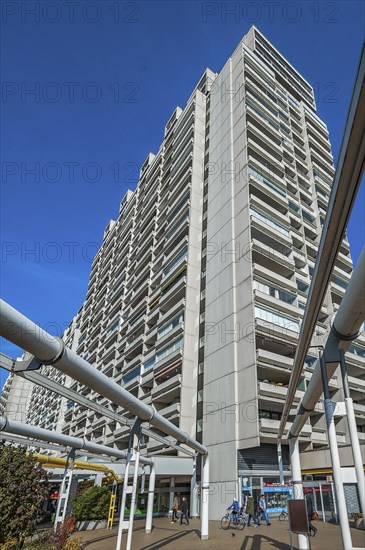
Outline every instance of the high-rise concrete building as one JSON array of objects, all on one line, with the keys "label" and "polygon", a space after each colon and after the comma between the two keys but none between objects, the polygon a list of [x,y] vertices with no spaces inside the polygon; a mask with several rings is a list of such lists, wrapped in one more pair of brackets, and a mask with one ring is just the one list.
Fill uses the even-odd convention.
[{"label": "high-rise concrete building", "polygon": [[[210,172],[208,176],[207,227],[204,362],[201,387],[203,392],[204,410],[202,419],[203,441],[208,446],[216,490],[212,496],[214,515],[234,495],[239,477],[245,480],[244,485],[261,491],[264,483],[279,481],[277,469],[276,439],[303,313],[316,259],[319,241],[335,172],[327,127],[317,114],[313,88],[254,26],[238,46],[215,80],[209,97],[207,135]],[[312,340],[312,346],[321,344],[348,284],[352,269],[348,242],[344,239]],[[364,431],[364,337],[363,333],[346,354],[359,430]],[[303,429],[300,445],[302,450],[315,449],[326,444],[326,428],[323,412],[320,405]],[[311,347],[297,392],[294,413],[312,372],[319,350]],[[343,400],[339,373],[330,381],[331,395],[335,401]],[[337,423],[338,443],[348,443],[346,420],[340,418]]]},{"label": "high-rise concrete building", "polygon": [[[120,204],[119,215],[107,225],[101,248],[94,259],[86,299],[71,330],[76,352],[94,366],[208,447],[211,467],[211,519],[221,518],[225,505],[246,486],[261,492],[265,483],[279,482],[275,442],[303,315],[332,184],[334,168],[327,126],[317,115],[313,88],[255,27],[251,28],[218,74],[207,69],[183,109],[177,108],[166,124],[163,142],[156,155],[149,154],[142,166],[136,190],[127,192]],[[72,403],[67,403],[62,429],[65,434],[87,437],[99,443],[125,449],[130,428]],[[351,276],[352,266],[348,241],[344,239],[313,336],[313,346],[322,344]],[[362,333],[348,350],[346,357],[360,438],[365,440],[365,339]],[[305,426],[300,440],[301,450],[319,449],[326,445],[326,426],[320,404]],[[311,347],[296,395],[295,407],[304,392],[319,352]],[[145,439],[144,452],[177,455],[176,449],[166,448],[159,441]],[[109,401],[72,380],[70,387],[105,406]],[[329,384],[334,401],[343,400],[340,375],[335,375]],[[337,420],[338,443],[349,443],[344,419]],[[286,479],[290,477],[288,456],[283,449]],[[45,391],[34,394],[33,409],[39,396],[45,402]]]}]

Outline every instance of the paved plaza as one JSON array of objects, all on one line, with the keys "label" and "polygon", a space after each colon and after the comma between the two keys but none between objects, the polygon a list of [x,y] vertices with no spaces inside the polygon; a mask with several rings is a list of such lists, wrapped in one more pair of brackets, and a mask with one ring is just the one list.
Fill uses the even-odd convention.
[{"label": "paved plaza", "polygon": [[[271,526],[262,525],[256,528],[252,527],[246,528],[242,531],[238,531],[232,528],[227,531],[221,529],[220,522],[210,521],[210,539],[206,541],[200,541],[200,520],[191,520],[189,526],[176,524],[171,524],[167,518],[157,518],[153,522],[154,526],[153,531],[149,536],[144,533],[144,521],[136,521],[133,537],[132,550],[199,550],[291,550],[290,539],[287,522],[280,522],[276,519],[272,520]],[[343,550],[339,526],[318,521],[314,523],[318,528],[317,536],[311,538],[311,550]],[[100,530],[81,533],[86,550],[115,550],[117,531],[117,526],[111,530]],[[351,528],[351,533],[354,546],[358,548],[365,548],[365,532]],[[126,535],[121,549],[125,549]],[[296,550],[296,537],[293,537],[294,546]]]}]

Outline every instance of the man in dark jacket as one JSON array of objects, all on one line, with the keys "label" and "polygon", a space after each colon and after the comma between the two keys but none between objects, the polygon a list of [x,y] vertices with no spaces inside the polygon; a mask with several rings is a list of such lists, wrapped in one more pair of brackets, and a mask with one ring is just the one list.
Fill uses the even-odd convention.
[{"label": "man in dark jacket", "polygon": [[245,512],[248,516],[247,528],[248,526],[249,528],[251,523],[251,519],[252,519],[254,523],[254,527],[256,527],[260,525],[260,524],[259,520],[255,517],[255,510],[254,499],[252,495],[248,494],[246,498],[245,505]]},{"label": "man in dark jacket", "polygon": [[310,535],[315,536],[315,533],[316,535],[318,529],[313,525],[311,521],[311,517],[314,511],[312,497],[308,492],[305,498],[306,502],[306,507],[307,513],[308,523],[310,534]]},{"label": "man in dark jacket", "polygon": [[185,497],[182,497],[181,509],[180,524],[181,526],[183,517],[185,517],[187,524],[188,525],[189,525],[188,512],[188,505],[187,501]]}]

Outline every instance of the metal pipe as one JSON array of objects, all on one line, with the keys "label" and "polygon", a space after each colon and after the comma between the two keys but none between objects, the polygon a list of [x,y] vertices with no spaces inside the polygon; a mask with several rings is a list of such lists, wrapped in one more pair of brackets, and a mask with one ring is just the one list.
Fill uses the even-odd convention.
[{"label": "metal pipe", "polygon": [[150,472],[149,481],[148,494],[147,511],[146,520],[145,533],[148,534],[152,532],[153,505],[154,503],[155,482],[156,476],[156,468],[154,462],[152,458],[152,463],[150,466]]},{"label": "metal pipe", "polygon": [[[94,411],[123,425],[132,425],[132,422],[128,420],[120,414],[118,414],[104,406],[102,406],[65,386],[58,383],[46,376],[36,371],[19,371],[14,370],[15,374],[33,383],[41,386],[76,403],[80,404],[84,407]],[[142,426],[142,433],[148,436],[189,456],[195,456],[194,452],[184,448],[179,444],[173,442],[166,437],[158,435],[154,431]],[[0,366],[12,373],[13,369],[17,367],[17,362],[0,352]]]},{"label": "metal pipe", "polygon": [[119,405],[136,415],[140,419],[149,423],[166,434],[170,435],[203,455],[207,453],[207,448],[192,438],[158,413],[150,406],[141,401],[104,374],[93,367],[73,351],[66,347],[60,339],[52,336],[1,299],[0,304],[0,331],[1,335],[16,345],[28,351],[45,364],[51,364],[57,369]]},{"label": "metal pipe", "polygon": [[[365,246],[364,246],[336,316],[325,346],[324,355],[330,352],[332,356],[334,344],[345,352],[351,343],[351,339],[357,335],[365,318],[365,306],[363,297],[365,294]],[[322,377],[320,363],[318,360],[305,393],[299,406],[298,411],[290,430],[290,434],[294,437],[298,436],[306,421],[310,414],[314,409],[322,393]],[[340,356],[338,353],[338,359],[334,358],[333,362],[326,363],[326,366],[328,379],[331,379],[338,366],[340,360]]]},{"label": "metal pipe", "polygon": [[[81,469],[93,471],[102,472],[112,477],[116,480],[121,480],[113,470],[106,466],[101,464],[84,461],[74,460],[74,469]],[[36,459],[36,461],[42,464],[46,467],[53,468],[59,468],[66,465],[67,458],[58,457],[38,454],[36,453],[28,453]]]},{"label": "metal pipe", "polygon": [[330,450],[337,505],[343,545],[344,549],[349,550],[353,548],[347,513],[346,503],[342,477],[340,460],[337,441],[336,430],[334,420],[334,408],[335,404],[330,399],[326,366],[324,360],[322,353],[320,357],[323,389],[324,396],[325,412],[328,434],[328,438]]},{"label": "metal pipe", "polygon": [[329,204],[318,251],[317,260],[308,296],[307,303],[299,336],[282,417],[279,427],[278,438],[281,439],[288,419],[307,353],[332,272],[356,196],[364,169],[365,123],[362,113],[362,106],[365,102],[365,88],[364,84],[365,66],[365,50],[363,49],[360,61],[350,105],[340,151]]},{"label": "metal pipe", "polygon": [[[81,449],[98,454],[103,454],[121,459],[126,459],[127,453],[123,451],[102,445],[96,444],[85,439],[79,438],[58,433],[10,419],[4,416],[0,416],[0,432],[2,431],[14,434],[54,443],[77,449]],[[145,464],[149,464],[151,463],[150,459],[141,456],[141,461]]]},{"label": "metal pipe", "polygon": [[[293,492],[294,499],[304,499],[303,492],[301,469],[300,460],[299,442],[297,438],[290,438],[289,441],[289,448],[291,465]],[[298,534],[298,546],[300,550],[308,550],[308,543],[306,535],[302,534]]]}]

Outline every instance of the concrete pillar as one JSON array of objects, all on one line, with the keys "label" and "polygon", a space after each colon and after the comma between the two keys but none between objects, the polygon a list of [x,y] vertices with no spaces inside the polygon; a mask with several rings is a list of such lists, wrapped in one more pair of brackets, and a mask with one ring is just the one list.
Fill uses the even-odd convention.
[{"label": "concrete pillar", "polygon": [[175,494],[175,480],[174,478],[170,478],[170,483],[169,502],[169,512],[172,508],[173,502]]},{"label": "concrete pillar", "polygon": [[154,501],[155,484],[156,472],[154,461],[150,467],[149,485],[148,490],[148,494],[147,511],[146,520],[145,533],[148,534],[152,532],[153,507]]},{"label": "concrete pillar", "polygon": [[283,485],[284,485],[284,474],[282,458],[282,453],[281,442],[278,442],[277,444],[277,448],[278,462],[279,470],[280,484]]}]

